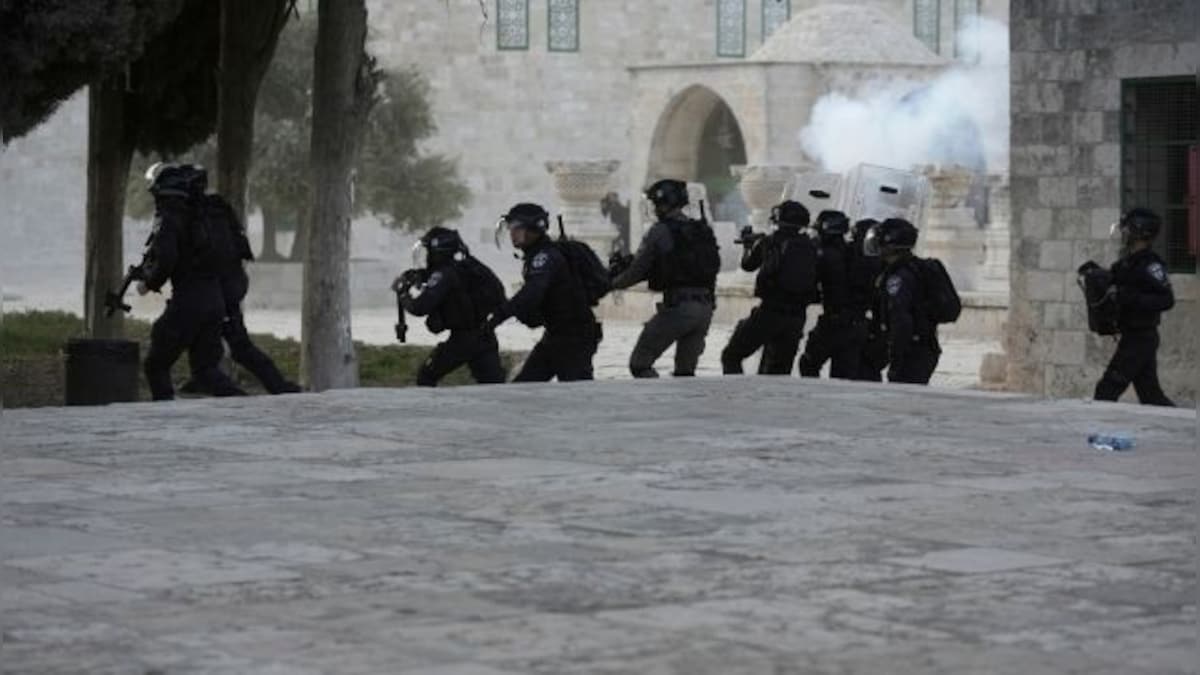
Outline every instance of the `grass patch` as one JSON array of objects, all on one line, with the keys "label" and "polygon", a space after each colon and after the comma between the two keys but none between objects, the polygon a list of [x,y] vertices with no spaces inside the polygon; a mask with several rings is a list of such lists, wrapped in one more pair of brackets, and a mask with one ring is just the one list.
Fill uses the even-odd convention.
[{"label": "grass patch", "polygon": [[[31,311],[5,315],[0,323],[0,395],[6,408],[62,405],[65,395],[65,378],[62,352],[68,339],[85,336],[83,319],[71,313],[54,311]],[[403,345],[368,345],[356,343],[359,364],[360,385],[364,387],[405,387],[414,385],[418,369],[432,351],[430,347]],[[288,378],[298,379],[301,350],[300,342],[271,335],[253,333],[252,338],[256,345],[271,357]],[[125,318],[126,338],[140,342],[140,353],[143,359],[148,349],[151,323],[141,319]],[[233,363],[227,358],[222,366],[242,388],[253,394],[265,393],[251,374]],[[444,379],[446,386],[474,384],[465,366]],[[177,384],[188,378],[186,354],[174,365],[173,378]],[[501,353],[504,366],[511,371],[521,356],[513,353]],[[149,393],[141,376],[141,399],[149,401]]]}]

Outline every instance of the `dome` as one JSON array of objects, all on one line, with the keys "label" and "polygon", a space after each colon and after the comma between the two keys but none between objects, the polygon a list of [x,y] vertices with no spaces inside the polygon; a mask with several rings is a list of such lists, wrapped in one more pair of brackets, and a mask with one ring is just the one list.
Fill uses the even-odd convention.
[{"label": "dome", "polygon": [[887,13],[873,6],[831,3],[797,13],[774,33],[749,59],[758,62],[882,64],[929,66],[946,65],[949,61],[932,51]]}]

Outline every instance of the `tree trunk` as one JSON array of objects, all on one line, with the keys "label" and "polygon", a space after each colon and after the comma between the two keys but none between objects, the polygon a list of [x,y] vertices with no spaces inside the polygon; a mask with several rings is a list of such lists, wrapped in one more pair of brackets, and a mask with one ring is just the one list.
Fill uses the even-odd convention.
[{"label": "tree trunk", "polygon": [[221,0],[221,27],[218,90],[217,140],[218,146],[217,169],[217,190],[227,199],[244,222],[248,175],[253,148],[255,107],[259,88],[273,56],[279,35],[293,4],[291,0]]},{"label": "tree trunk", "polygon": [[280,262],[282,258],[278,251],[277,242],[277,233],[278,213],[273,209],[266,207],[261,207],[262,221],[262,242],[260,251],[256,258],[259,262]]},{"label": "tree trunk", "polygon": [[298,209],[294,216],[295,229],[291,249],[288,259],[293,262],[303,262],[306,258],[308,247],[308,238],[307,234],[311,219],[310,214],[310,210],[306,204],[304,208]]},{"label": "tree trunk", "polygon": [[373,102],[376,76],[373,62],[365,53],[367,11],[364,0],[320,0],[318,7],[318,31],[314,57],[313,110],[311,153],[313,184],[311,219],[307,232],[302,303],[302,371],[309,389],[320,390],[358,386],[357,360],[351,334],[349,267],[352,171],[366,117]]},{"label": "tree trunk", "polygon": [[119,311],[105,318],[105,301],[107,292],[118,290],[123,274],[123,222],[126,187],[132,156],[125,125],[126,99],[123,76],[115,76],[89,89],[89,122],[88,134],[84,298],[85,325],[88,335],[95,338],[115,338],[123,336],[123,314]]}]

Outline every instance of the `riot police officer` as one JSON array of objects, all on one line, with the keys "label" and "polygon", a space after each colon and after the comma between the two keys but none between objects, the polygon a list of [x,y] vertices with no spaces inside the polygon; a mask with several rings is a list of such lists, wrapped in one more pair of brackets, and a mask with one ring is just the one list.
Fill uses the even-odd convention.
[{"label": "riot police officer", "polygon": [[744,247],[741,268],[748,272],[757,272],[754,293],[761,301],[748,317],[738,323],[721,357],[723,372],[727,374],[742,374],[743,361],[759,349],[763,349],[759,374],[789,375],[804,332],[807,307],[817,298],[817,249],[804,230],[809,225],[810,215],[806,207],[796,201],[785,201],[772,209],[770,220],[776,230],[768,235],[752,235],[747,226],[740,240]]},{"label": "riot police officer", "polygon": [[[403,309],[414,316],[425,317],[428,329],[435,334],[449,331],[449,338],[438,345],[417,372],[418,386],[436,386],[441,379],[466,363],[475,381],[481,384],[504,383],[506,375],[502,365],[495,333],[484,324],[490,311],[503,302],[503,286],[483,263],[469,257],[469,251],[457,232],[443,227],[433,227],[419,240],[418,245],[425,254],[425,268],[409,270],[399,289],[399,299]],[[420,291],[414,296],[409,290],[414,288]],[[472,288],[483,284],[489,288]]]},{"label": "riot police officer", "polygon": [[927,384],[935,371],[941,352],[937,334],[937,325],[923,306],[917,261],[911,252],[918,239],[918,229],[905,219],[890,218],[875,226],[869,231],[864,241],[864,251],[867,255],[881,257],[885,266],[877,282],[877,302],[873,320],[877,331],[887,346],[888,382]]},{"label": "riot police officer", "polygon": [[693,376],[702,353],[715,308],[716,277],[720,269],[719,249],[714,234],[706,221],[689,219],[683,212],[688,203],[687,185],[684,181],[665,179],[652,184],[645,195],[653,205],[657,221],[646,233],[633,260],[628,267],[614,276],[612,284],[613,289],[625,289],[647,279],[650,290],[664,293],[654,316],[646,323],[630,357],[629,369],[635,378],[651,378],[659,376],[653,364],[672,344],[676,345],[674,376]]},{"label": "riot police officer", "polygon": [[154,401],[175,398],[170,369],[185,349],[194,348],[200,361],[192,364],[194,375],[200,386],[217,396],[245,395],[219,368],[221,325],[227,313],[220,285],[221,268],[233,255],[233,243],[227,232],[209,225],[203,214],[202,204],[208,176],[201,166],[158,163],[146,173],[155,203],[155,223],[137,290],[142,296],[151,291],[160,292],[167,281],[171,282],[172,294],[163,313],[152,325],[150,346],[143,369]]},{"label": "riot police officer", "polygon": [[826,210],[818,215],[815,226],[819,238],[818,261],[818,274],[823,311],[805,344],[805,349],[798,362],[799,375],[806,377],[817,377],[826,361],[831,361],[830,377],[851,380],[858,375],[862,348],[865,337],[865,325],[856,324],[850,304],[849,262],[850,256],[846,240],[850,227],[849,219],[842,211]]},{"label": "riot police officer", "polygon": [[513,316],[529,327],[545,326],[543,337],[532,350],[513,382],[543,382],[556,378],[560,381],[593,380],[593,358],[602,337],[601,327],[596,319],[582,281],[571,269],[564,254],[548,234],[549,214],[539,205],[531,203],[518,203],[502,217],[498,227],[509,231],[512,244],[522,252],[524,284],[520,290],[492,314],[486,324],[491,330]]},{"label": "riot police officer", "polygon": [[1118,308],[1117,323],[1120,333],[1117,349],[1095,390],[1095,400],[1116,401],[1132,383],[1141,404],[1164,406],[1174,405],[1162,390],[1157,373],[1157,352],[1160,345],[1159,326],[1162,312],[1172,309],[1175,301],[1172,287],[1164,260],[1150,248],[1161,229],[1161,217],[1147,208],[1134,208],[1123,215],[1114,229],[1120,235],[1123,247],[1122,256],[1111,268],[1113,283],[1111,290]]},{"label": "riot police officer", "polygon": [[[859,380],[881,382],[883,366],[877,366],[872,355],[878,351],[875,345],[880,344],[880,337],[871,331],[870,315],[876,303],[875,290],[876,281],[883,269],[879,257],[867,256],[862,249],[867,233],[879,222],[874,219],[864,219],[856,222],[853,227],[848,255],[849,311],[851,329],[847,338],[857,344],[859,355],[858,373],[853,378]],[[884,360],[886,359],[886,347],[884,347]]]},{"label": "riot police officer", "polygon": [[[228,346],[231,359],[252,373],[269,394],[297,393],[301,391],[300,386],[285,377],[271,358],[254,344],[245,325],[242,303],[248,291],[249,281],[244,264],[255,259],[243,225],[229,203],[219,194],[207,194],[203,201],[203,212],[210,226],[227,228],[234,244],[233,256],[221,266],[220,281],[226,316],[221,328],[221,336]],[[201,379],[197,377],[196,366],[213,357],[200,354],[194,348],[189,351],[189,361],[192,367],[192,378],[180,388],[184,393],[197,393],[203,390]],[[220,350],[220,342],[207,346]]]}]

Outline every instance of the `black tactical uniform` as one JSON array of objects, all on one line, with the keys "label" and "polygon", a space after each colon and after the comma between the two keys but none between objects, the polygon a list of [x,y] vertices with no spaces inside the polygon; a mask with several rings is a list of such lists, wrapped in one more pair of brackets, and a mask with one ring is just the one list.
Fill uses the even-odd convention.
[{"label": "black tactical uniform", "polygon": [[1135,209],[1124,215],[1119,225],[1128,250],[1135,241],[1147,243],[1125,255],[1112,266],[1113,290],[1119,310],[1118,321],[1120,336],[1117,349],[1095,391],[1096,400],[1116,401],[1132,383],[1141,404],[1164,406],[1174,405],[1162,390],[1157,373],[1157,351],[1160,344],[1158,329],[1162,313],[1173,308],[1175,300],[1165,262],[1147,246],[1158,233],[1161,223],[1157,215],[1145,209]]},{"label": "black tactical uniform", "polygon": [[417,382],[418,386],[436,386],[441,379],[466,363],[475,381],[481,384],[503,383],[506,377],[494,331],[482,324],[485,318],[475,307],[468,287],[469,279],[458,267],[454,254],[466,250],[456,232],[442,228],[434,228],[421,241],[427,251],[427,271],[420,293],[415,297],[406,292],[399,297],[405,311],[415,316],[425,316],[428,329],[435,334],[450,330],[449,338],[438,345],[418,371]]},{"label": "black tactical uniform", "polygon": [[849,271],[851,255],[845,239],[849,231],[849,221],[843,213],[836,211],[823,211],[818,217],[816,225],[820,240],[818,271],[823,311],[805,344],[805,350],[798,363],[799,373],[805,377],[817,377],[826,361],[831,361],[830,377],[853,380],[859,374],[862,346],[865,341],[865,323],[858,322],[851,306]]},{"label": "black tactical uniform", "polygon": [[524,249],[523,287],[494,313],[486,324],[493,328],[513,316],[529,327],[544,327],[544,335],[531,352],[513,382],[544,382],[556,378],[560,381],[593,380],[592,361],[602,335],[581,280],[570,270],[566,257],[546,233],[548,228],[548,214],[539,206],[532,204],[518,204],[503,218],[510,228],[527,228],[539,233],[537,240]]},{"label": "black tactical uniform", "polygon": [[659,220],[647,231],[631,264],[612,280],[613,289],[625,289],[647,279],[650,290],[664,293],[654,316],[645,324],[631,355],[629,368],[635,378],[651,378],[659,376],[653,364],[673,343],[676,347],[673,374],[678,377],[693,375],[705,347],[705,342],[715,308],[715,286],[720,264],[716,241],[707,222],[690,220],[681,210],[688,202],[686,184],[681,181],[662,180],[647,189],[647,197],[654,203]]},{"label": "black tactical uniform", "polygon": [[875,330],[888,347],[888,382],[927,384],[935,371],[941,351],[937,335],[937,324],[932,320],[924,306],[915,259],[910,251],[917,241],[917,229],[910,223],[901,219],[889,219],[872,228],[863,249],[869,254],[884,255],[885,267],[877,282],[877,303],[873,319]]},{"label": "black tactical uniform", "polygon": [[[721,357],[723,374],[743,374],[743,361],[759,349],[763,349],[758,372],[764,375],[789,375],[804,332],[807,307],[816,300],[815,289],[800,293],[782,289],[776,277],[779,270],[766,268],[763,261],[770,256],[781,256],[789,246],[802,246],[811,249],[812,244],[802,229],[809,224],[809,212],[798,202],[786,202],[772,209],[772,220],[777,227],[776,231],[758,239],[743,251],[741,266],[747,272],[757,272],[754,294],[761,302],[746,319],[739,321]],[[810,265],[815,255],[814,249],[808,257]]]},{"label": "black tactical uniform", "polygon": [[154,400],[168,400],[175,397],[170,370],[181,354],[194,347],[200,361],[193,363],[193,371],[200,386],[217,396],[244,395],[242,391],[219,369],[221,325],[226,311],[219,280],[221,262],[228,255],[220,250],[222,233],[209,230],[203,221],[200,205],[205,184],[202,169],[169,165],[152,170],[152,191],[156,205],[154,232],[144,267],[143,283],[148,290],[159,292],[167,281],[171,282],[172,294],[163,313],[152,325],[150,349],[144,362],[144,371]]},{"label": "black tactical uniform", "polygon": [[872,365],[870,356],[872,339],[870,328],[870,315],[876,305],[875,284],[882,271],[880,258],[868,256],[862,251],[862,244],[868,230],[878,222],[874,220],[866,219],[854,224],[852,243],[848,252],[848,267],[850,328],[847,339],[857,345],[859,356],[857,373],[852,377],[858,380],[882,382],[882,369]]},{"label": "black tactical uniform", "polygon": [[[254,257],[242,226],[230,205],[220,195],[207,195],[205,204],[214,225],[224,223],[231,233],[235,246],[235,255],[221,271],[220,282],[225,308],[226,317],[221,329],[221,335],[228,347],[233,361],[249,371],[260,381],[265,390],[271,394],[295,393],[301,390],[297,384],[286,379],[272,359],[252,342],[245,324],[241,305],[248,291],[249,281],[243,261],[253,261]],[[196,372],[196,364],[206,362],[211,356],[198,355],[193,347],[189,352],[189,360],[192,366],[192,380],[183,386],[183,391],[200,391],[202,387]]]}]

